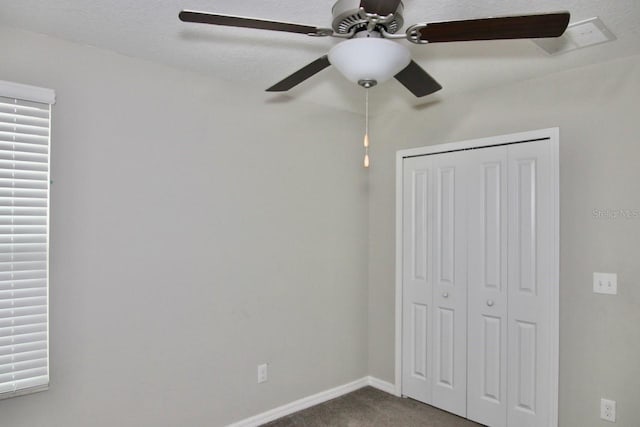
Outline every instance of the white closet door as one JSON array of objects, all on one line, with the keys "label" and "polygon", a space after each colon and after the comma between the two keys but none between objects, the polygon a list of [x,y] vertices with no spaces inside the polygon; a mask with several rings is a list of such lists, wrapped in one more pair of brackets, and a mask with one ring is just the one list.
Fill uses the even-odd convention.
[{"label": "white closet door", "polygon": [[549,138],[540,138],[527,142],[405,158],[402,162],[402,394],[492,427],[545,427],[557,425],[557,222],[557,142]]},{"label": "white closet door", "polygon": [[508,300],[507,271],[507,173],[507,148],[502,146],[465,152],[471,163],[469,170],[468,241],[468,296],[469,300],[468,359],[468,418],[493,427],[504,427],[507,423],[507,304]]},{"label": "white closet door", "polygon": [[402,394],[426,403],[431,403],[432,392],[431,367],[432,326],[431,322],[433,309],[432,298],[432,262],[430,254],[432,238],[431,189],[432,183],[431,158],[426,156],[406,159],[403,166],[403,308],[402,343],[403,347],[402,374]]},{"label": "white closet door", "polygon": [[467,306],[466,211],[466,159],[458,153],[448,153],[431,156],[434,186],[432,191],[433,223],[433,317],[433,361],[432,404],[442,409],[466,417],[467,373]]},{"label": "white closet door", "polygon": [[553,285],[553,244],[554,228],[551,155],[549,143],[525,143],[508,146],[509,185],[508,192],[509,215],[508,328],[509,339],[508,382],[508,426],[538,427],[551,425],[551,392],[552,388],[550,370],[552,365],[550,357],[551,349],[550,293]]}]

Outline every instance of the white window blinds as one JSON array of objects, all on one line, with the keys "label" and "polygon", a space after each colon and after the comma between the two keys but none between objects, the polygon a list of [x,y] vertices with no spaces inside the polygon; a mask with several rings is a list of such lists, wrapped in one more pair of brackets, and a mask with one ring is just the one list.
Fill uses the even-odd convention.
[{"label": "white window blinds", "polygon": [[[0,84],[0,398],[40,390],[49,384],[48,331],[48,244],[50,108],[49,102],[36,102],[15,97],[15,93]],[[21,89],[25,86],[15,85],[10,87]]]}]

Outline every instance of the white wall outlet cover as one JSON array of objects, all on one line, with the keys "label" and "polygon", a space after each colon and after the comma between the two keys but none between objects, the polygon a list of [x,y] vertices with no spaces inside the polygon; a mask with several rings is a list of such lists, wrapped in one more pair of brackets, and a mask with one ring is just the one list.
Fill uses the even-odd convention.
[{"label": "white wall outlet cover", "polygon": [[602,294],[617,295],[617,273],[599,273],[593,272],[593,292]]},{"label": "white wall outlet cover", "polygon": [[600,414],[600,418],[607,421],[614,422],[616,421],[616,402],[612,400],[602,398],[601,401]]},{"label": "white wall outlet cover", "polygon": [[268,379],[268,365],[266,364],[262,364],[258,366],[257,371],[257,379],[258,383],[263,383],[267,381]]}]

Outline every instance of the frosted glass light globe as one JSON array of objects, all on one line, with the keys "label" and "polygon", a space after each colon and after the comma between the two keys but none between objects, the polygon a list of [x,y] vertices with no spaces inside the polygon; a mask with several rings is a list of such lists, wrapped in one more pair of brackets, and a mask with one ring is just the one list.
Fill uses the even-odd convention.
[{"label": "frosted glass light globe", "polygon": [[354,38],[339,43],[330,50],[328,57],[330,63],[334,66],[349,80],[356,83],[362,80],[374,80],[379,84],[389,80],[408,65],[411,59],[409,50],[400,43],[381,38]]}]

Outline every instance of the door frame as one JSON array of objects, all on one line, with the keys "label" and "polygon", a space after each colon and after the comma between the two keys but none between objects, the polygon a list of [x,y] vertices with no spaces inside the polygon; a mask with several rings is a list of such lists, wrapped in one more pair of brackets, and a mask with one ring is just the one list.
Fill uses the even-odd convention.
[{"label": "door frame", "polygon": [[483,148],[502,145],[548,140],[552,174],[552,199],[553,247],[552,286],[548,303],[550,308],[550,360],[551,388],[549,395],[550,403],[551,423],[549,427],[558,427],[558,395],[559,361],[559,242],[559,127],[517,133],[455,142],[401,150],[396,153],[396,215],[395,304],[395,384],[394,391],[396,396],[402,396],[402,313],[403,309],[402,280],[403,255],[402,251],[403,211],[403,163],[405,158]]}]

